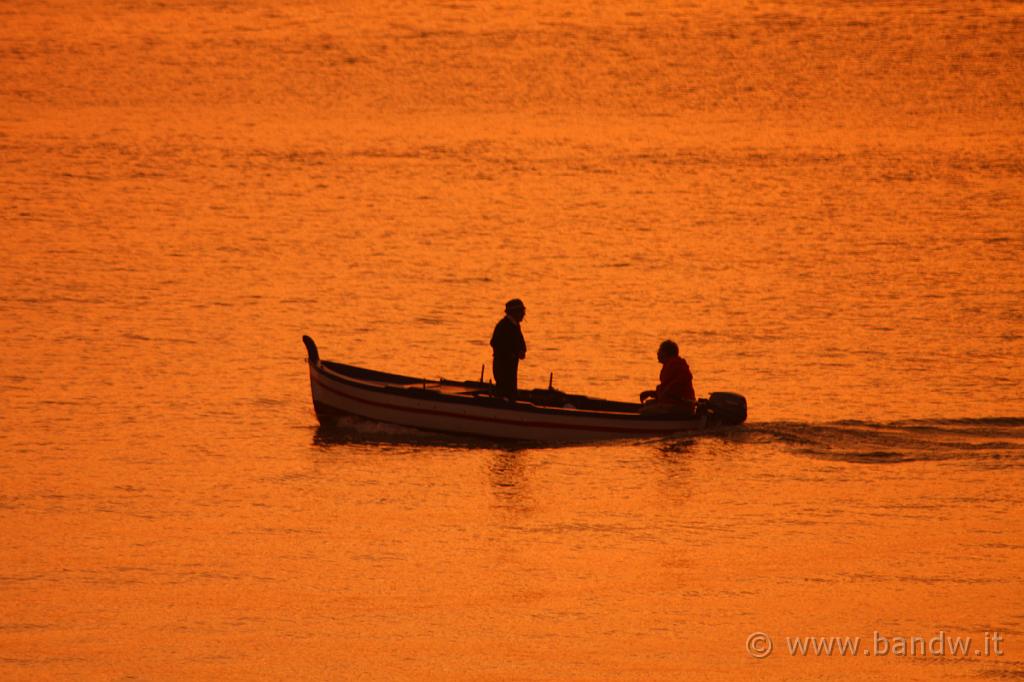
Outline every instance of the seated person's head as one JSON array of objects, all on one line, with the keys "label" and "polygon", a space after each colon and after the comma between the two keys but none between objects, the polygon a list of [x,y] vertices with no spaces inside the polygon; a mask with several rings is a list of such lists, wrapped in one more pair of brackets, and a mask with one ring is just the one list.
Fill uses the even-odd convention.
[{"label": "seated person's head", "polygon": [[660,345],[657,353],[659,362],[663,362],[668,359],[679,355],[678,345],[674,342],[670,340],[665,340]]}]

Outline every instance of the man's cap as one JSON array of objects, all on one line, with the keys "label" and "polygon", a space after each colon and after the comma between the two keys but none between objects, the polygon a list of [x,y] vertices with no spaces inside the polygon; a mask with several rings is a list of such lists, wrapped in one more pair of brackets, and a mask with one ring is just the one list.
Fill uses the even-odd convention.
[{"label": "man's cap", "polygon": [[521,299],[516,298],[508,301],[505,305],[505,311],[510,312],[514,310],[521,310],[525,309],[525,305]]}]

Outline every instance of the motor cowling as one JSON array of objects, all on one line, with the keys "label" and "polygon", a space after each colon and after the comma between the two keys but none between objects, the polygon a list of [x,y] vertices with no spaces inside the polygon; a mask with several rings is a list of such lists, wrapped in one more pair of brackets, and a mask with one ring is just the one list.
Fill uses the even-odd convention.
[{"label": "motor cowling", "polygon": [[708,415],[715,423],[727,425],[735,425],[742,424],[747,419],[747,403],[745,397],[739,394],[730,392],[712,392],[708,400]]}]

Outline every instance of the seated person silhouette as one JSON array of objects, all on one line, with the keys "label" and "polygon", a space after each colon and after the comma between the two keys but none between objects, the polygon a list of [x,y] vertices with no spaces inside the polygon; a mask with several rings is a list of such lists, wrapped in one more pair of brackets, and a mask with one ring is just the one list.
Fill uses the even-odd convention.
[{"label": "seated person silhouette", "polygon": [[660,344],[657,354],[658,360],[662,365],[659,385],[653,390],[643,391],[640,395],[641,413],[647,415],[692,416],[696,402],[691,371],[686,361],[679,356],[678,345],[669,339]]}]

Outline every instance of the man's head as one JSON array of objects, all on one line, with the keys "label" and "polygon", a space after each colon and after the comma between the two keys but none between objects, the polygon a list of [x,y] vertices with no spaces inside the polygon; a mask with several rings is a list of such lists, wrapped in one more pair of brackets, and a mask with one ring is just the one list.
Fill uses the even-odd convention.
[{"label": "man's head", "polygon": [[660,345],[658,349],[657,355],[659,362],[663,363],[670,358],[679,356],[679,352],[678,345],[674,342],[670,340],[665,340]]},{"label": "man's head", "polygon": [[507,315],[518,322],[522,320],[525,316],[526,308],[521,299],[516,298],[508,301],[505,305],[505,311]]}]

